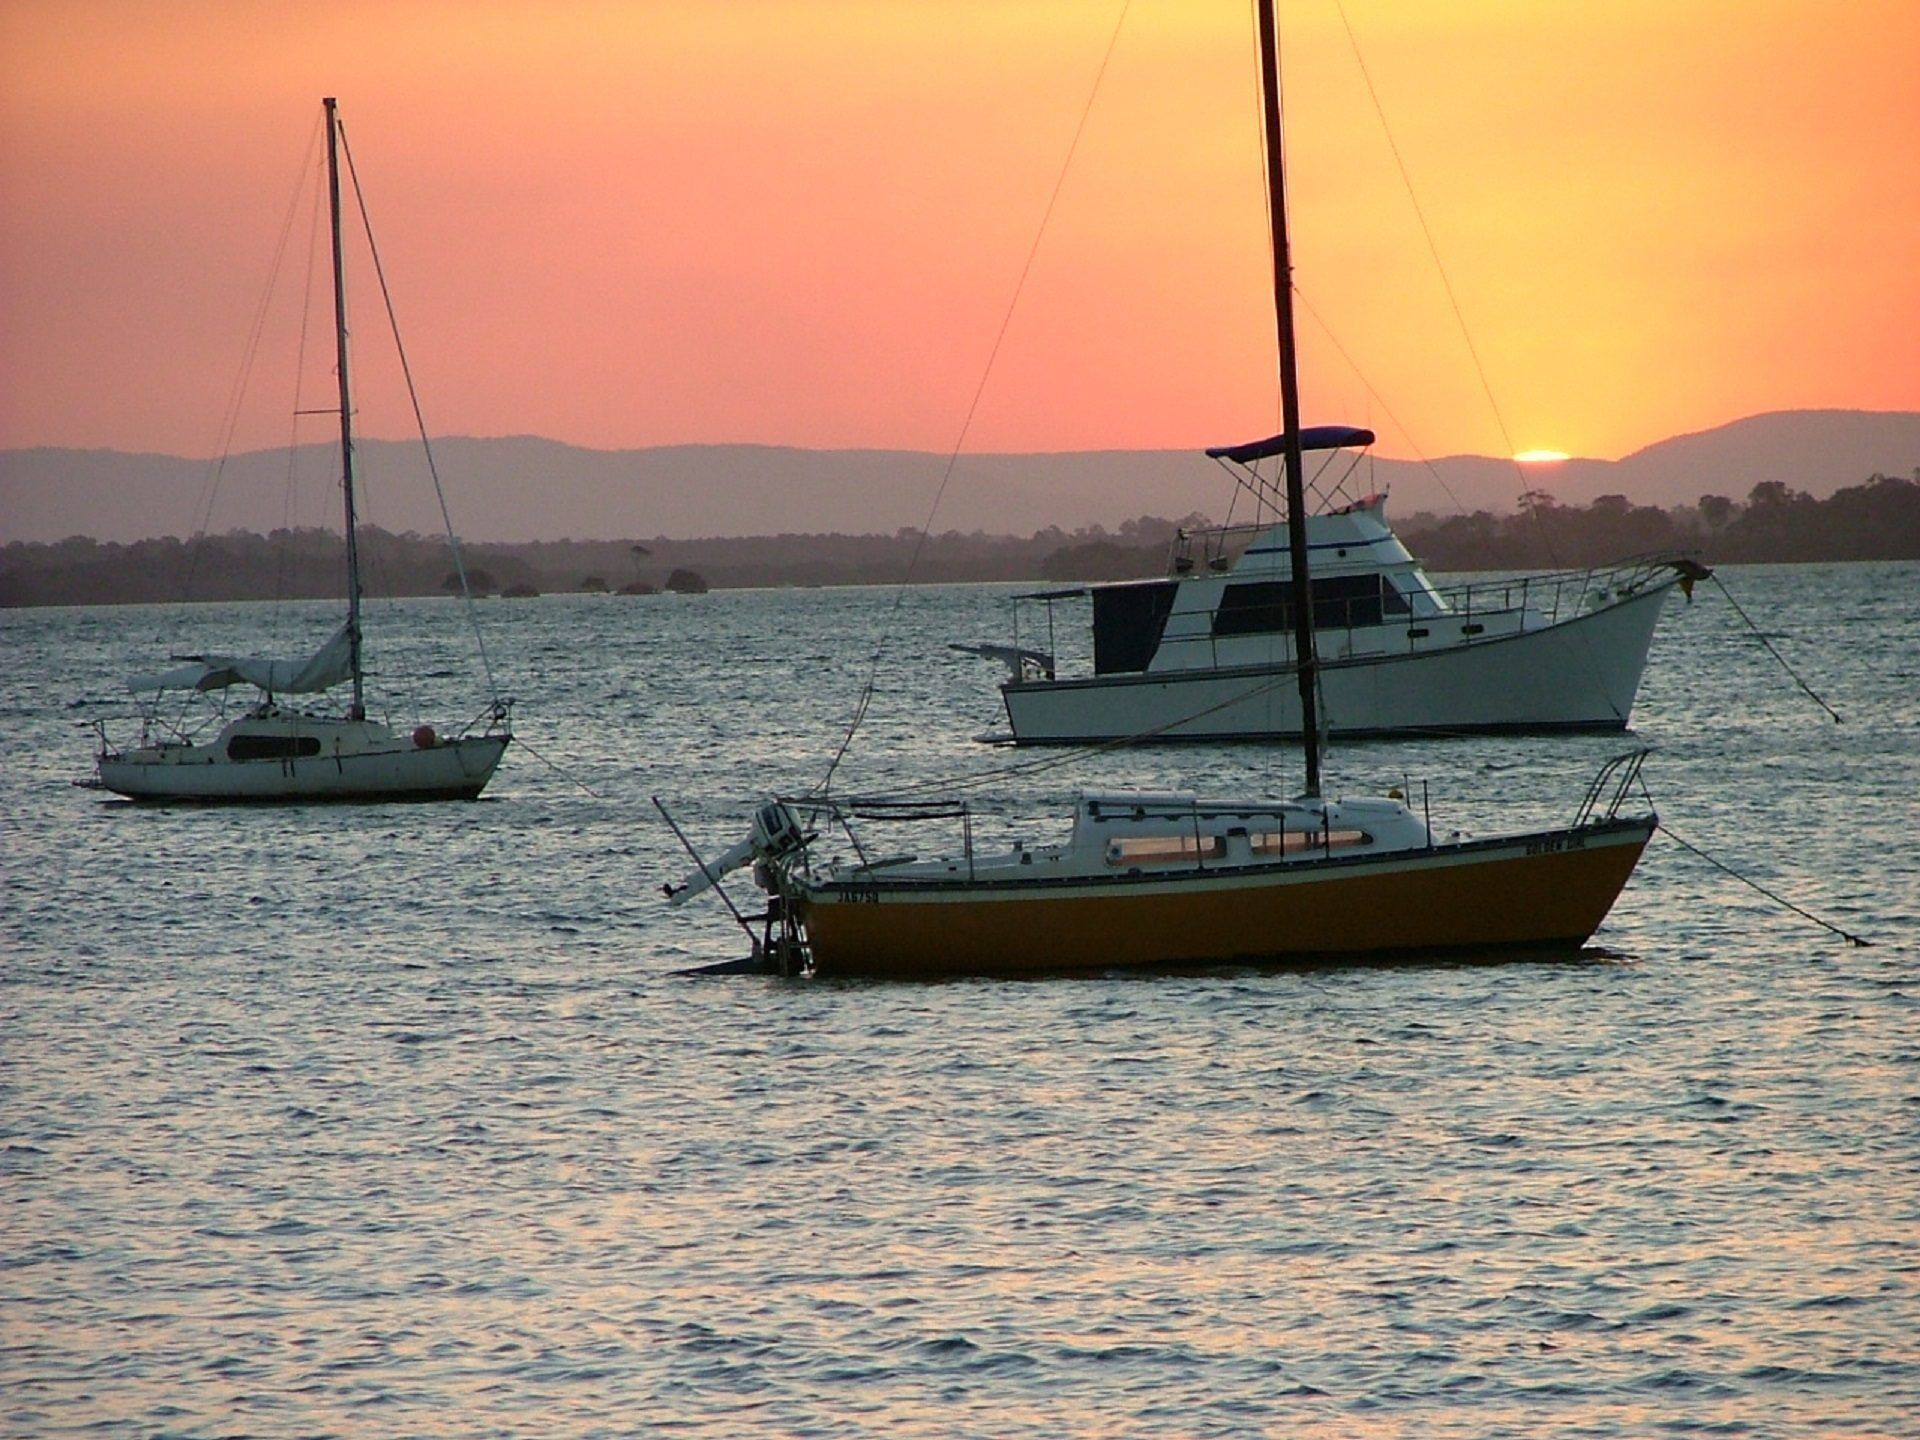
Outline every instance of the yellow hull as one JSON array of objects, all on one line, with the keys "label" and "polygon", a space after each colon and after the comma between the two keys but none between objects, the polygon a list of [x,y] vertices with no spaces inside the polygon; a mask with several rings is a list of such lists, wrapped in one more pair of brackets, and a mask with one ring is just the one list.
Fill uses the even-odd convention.
[{"label": "yellow hull", "polygon": [[1247,869],[1118,876],[1063,882],[814,884],[792,896],[816,975],[900,978],[1058,973],[1143,965],[1427,953],[1507,946],[1578,947],[1596,930],[1624,886],[1652,832],[1652,819],[1388,855]]}]

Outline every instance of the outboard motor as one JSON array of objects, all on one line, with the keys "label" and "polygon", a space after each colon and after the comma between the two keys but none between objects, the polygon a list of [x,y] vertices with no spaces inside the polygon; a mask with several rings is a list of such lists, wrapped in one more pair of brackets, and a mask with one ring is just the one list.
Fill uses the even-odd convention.
[{"label": "outboard motor", "polygon": [[805,844],[805,837],[795,816],[787,805],[777,800],[761,806],[755,813],[752,824],[752,838],[755,859],[771,860],[781,858],[798,850]]},{"label": "outboard motor", "polygon": [[749,864],[770,864],[796,852],[804,846],[806,838],[790,808],[782,802],[770,801],[756,809],[748,836],[690,875],[683,885],[673,890],[668,901],[669,907],[676,907],[710,888],[726,875]]}]

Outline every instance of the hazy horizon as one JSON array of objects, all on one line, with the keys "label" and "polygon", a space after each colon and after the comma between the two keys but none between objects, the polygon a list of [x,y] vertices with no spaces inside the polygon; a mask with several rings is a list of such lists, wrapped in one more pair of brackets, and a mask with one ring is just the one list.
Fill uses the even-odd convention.
[{"label": "hazy horizon", "polygon": [[[795,533],[891,534],[902,528],[1017,535],[1118,524],[1141,516],[1247,518],[1227,475],[1197,451],[1093,451],[960,455],[894,450],[806,450],[789,447],[708,445],[598,451],[540,437],[448,437],[433,442],[457,531],[470,540],[514,542],[614,536],[687,538]],[[1513,511],[1523,490],[1543,488],[1565,504],[1582,505],[1607,492],[1664,508],[1691,505],[1708,492],[1743,500],[1757,483],[1775,481],[1822,499],[1877,472],[1907,478],[1920,463],[1920,412],[1813,411],[1754,416],[1711,431],[1671,437],[1616,461],[1573,458],[1553,465],[1523,465],[1496,457],[1454,456],[1419,462],[1375,456],[1338,456],[1329,474],[1345,476],[1344,498],[1385,491],[1393,515]],[[50,542],[78,534],[121,543],[167,535],[340,525],[336,446],[318,443],[231,456],[223,466],[201,459],[104,451],[0,451],[0,539]],[[418,441],[357,440],[364,521],[397,532],[440,533],[441,520]]]}]

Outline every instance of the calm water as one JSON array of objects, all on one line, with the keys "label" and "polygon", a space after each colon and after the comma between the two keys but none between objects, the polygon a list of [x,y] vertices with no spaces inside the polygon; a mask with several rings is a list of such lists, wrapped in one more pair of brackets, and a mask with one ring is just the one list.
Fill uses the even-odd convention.
[{"label": "calm water", "polygon": [[[1725,862],[1876,943],[1853,950],[1659,837],[1594,948],[1575,961],[896,987],[676,977],[677,967],[742,951],[718,906],[666,913],[656,887],[687,867],[647,800],[659,792],[705,844],[730,843],[755,793],[817,779],[895,599],[889,591],[819,591],[492,602],[482,620],[524,736],[481,804],[242,811],[136,809],[65,784],[88,767],[87,720],[124,711],[118,677],[169,652],[319,640],[330,620],[311,606],[1,612],[0,1431],[10,1435],[1383,1435],[1920,1434],[1920,781],[1920,566],[1731,570],[1735,596],[1846,721],[1835,726],[1792,686],[1711,587],[1666,612],[1636,718],[1663,818]],[[1011,759],[967,739],[999,722],[991,668],[944,645],[1009,635],[1004,590],[952,587],[902,599],[869,722],[843,776],[854,787],[990,769]],[[1426,780],[1445,829],[1565,820],[1613,738],[1341,746],[1329,774],[1349,794]],[[988,788],[1003,833],[1045,836],[1044,815],[1083,783],[1289,791],[1294,757],[1258,746],[1122,754]],[[376,609],[374,662],[399,719],[463,720],[483,699],[451,601]]]}]

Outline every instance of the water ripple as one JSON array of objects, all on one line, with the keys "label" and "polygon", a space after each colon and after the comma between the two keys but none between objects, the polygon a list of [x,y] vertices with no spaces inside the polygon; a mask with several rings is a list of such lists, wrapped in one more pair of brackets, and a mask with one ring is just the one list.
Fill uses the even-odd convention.
[{"label": "water ripple", "polygon": [[[893,987],[674,977],[740,945],[724,918],[662,910],[655,887],[684,863],[646,798],[664,792],[703,840],[730,839],[755,792],[815,778],[892,598],[858,591],[717,594],[678,604],[553,597],[489,614],[534,742],[597,793],[521,757],[485,805],[235,812],[138,810],[77,791],[71,692],[103,693],[153,633],[208,651],[241,645],[258,607],[0,613],[0,713],[9,713],[0,963],[0,1433],[146,1437],[269,1434],[812,1436],[1294,1435],[1557,1436],[1908,1434],[1920,1407],[1920,1099],[1911,788],[1892,758],[1920,752],[1920,721],[1885,677],[1920,672],[1912,621],[1873,602],[1920,591],[1916,566],[1736,572],[1728,580],[1849,717],[1810,743],[1805,708],[1731,619],[1704,599],[1665,618],[1637,718],[1662,812],[1689,839],[1880,943],[1846,950],[1679,850],[1656,843],[1594,949],[1574,960]],[[992,690],[943,643],[1004,630],[1004,587],[959,587],[907,596],[891,653],[914,657],[875,694],[867,774],[913,778],[995,763],[965,737],[991,724]],[[1468,828],[1494,829],[1498,802],[1553,820],[1618,738],[1341,746],[1330,766],[1356,792],[1422,773]],[[1089,774],[1037,784],[1050,805],[1077,783],[1286,789],[1291,762],[1263,746],[1103,756]],[[432,714],[466,706],[453,607],[408,601],[411,638],[383,643],[382,674],[416,673]],[[1032,833],[1021,785],[987,793],[981,834]],[[1820,615],[1852,615],[1837,647]],[[816,660],[783,660],[798,629]]]}]

